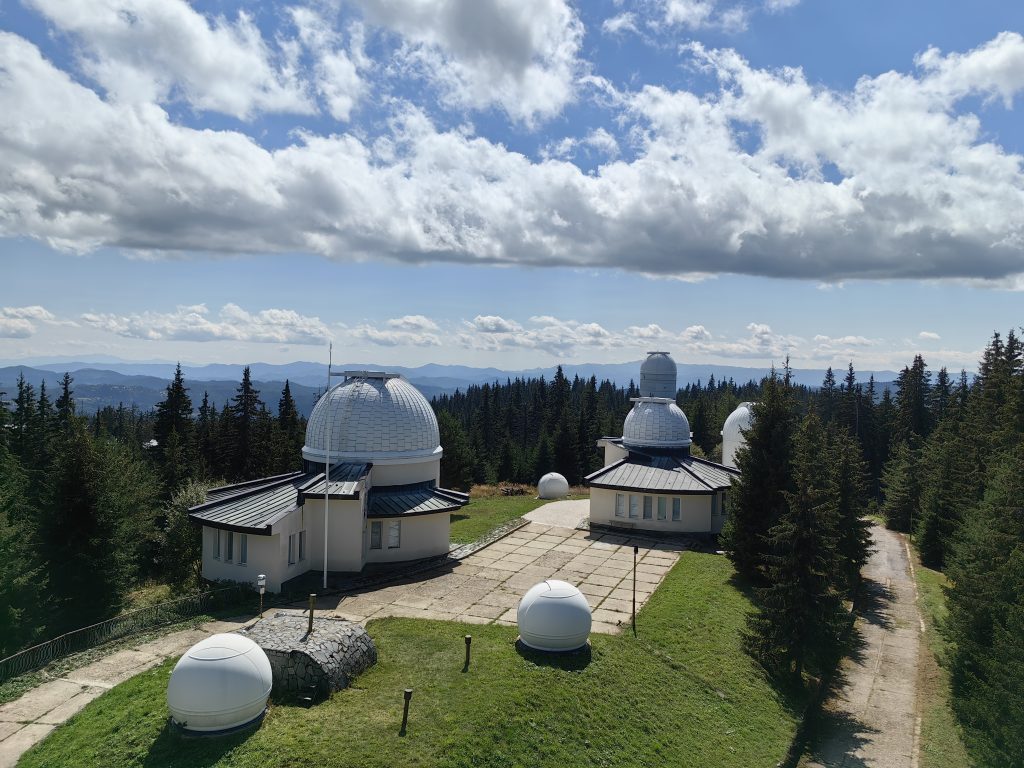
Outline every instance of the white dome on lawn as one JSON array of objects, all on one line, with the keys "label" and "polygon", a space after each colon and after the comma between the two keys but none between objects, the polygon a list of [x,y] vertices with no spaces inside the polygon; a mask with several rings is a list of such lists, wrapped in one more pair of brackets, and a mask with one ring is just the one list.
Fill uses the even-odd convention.
[{"label": "white dome on lawn", "polygon": [[372,461],[440,457],[441,453],[437,420],[429,402],[413,385],[396,374],[362,371],[347,371],[345,381],[329,390],[315,405],[307,425],[305,445],[301,453],[305,459],[321,463],[325,461],[326,447],[330,447],[331,461]]},{"label": "white dome on lawn", "polygon": [[750,429],[753,422],[753,413],[752,409],[753,403],[749,402],[743,402],[730,414],[726,420],[721,433],[722,437],[722,464],[732,467],[736,466],[735,456],[740,447],[746,443],[742,431]]},{"label": "white dome on lawn", "polygon": [[538,495],[540,499],[560,499],[565,497],[569,491],[569,485],[565,477],[559,473],[551,472],[542,476],[538,483]]},{"label": "white dome on lawn", "polygon": [[167,689],[167,701],[173,722],[186,731],[210,733],[235,729],[255,721],[264,713],[272,686],[272,672],[269,660],[265,653],[254,641],[241,635],[225,633],[211,636],[191,647],[179,660],[172,671]]},{"label": "white dome on lawn", "polygon": [[664,398],[642,397],[635,400],[634,405],[624,421],[622,441],[626,447],[645,448],[683,448],[691,445],[690,426],[687,417],[674,401]]},{"label": "white dome on lawn", "polygon": [[551,579],[535,585],[522,597],[517,612],[517,621],[521,641],[528,647],[543,651],[561,652],[577,650],[587,644],[592,622],[591,609],[585,596],[574,586],[564,581]]},{"label": "white dome on lawn", "polygon": [[668,352],[649,352],[648,356],[641,366],[639,392],[642,397],[661,397],[674,399],[677,391],[677,365]]}]

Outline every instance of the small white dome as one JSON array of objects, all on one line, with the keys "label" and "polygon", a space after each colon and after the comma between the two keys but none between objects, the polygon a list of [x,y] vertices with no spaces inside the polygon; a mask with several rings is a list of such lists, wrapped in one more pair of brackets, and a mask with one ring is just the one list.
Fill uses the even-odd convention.
[{"label": "small white dome", "polygon": [[173,722],[187,731],[214,732],[233,729],[257,720],[265,711],[272,686],[272,669],[266,653],[252,640],[239,634],[222,633],[206,638],[190,648],[179,660],[172,671],[167,689],[167,701]]},{"label": "small white dome", "polygon": [[324,462],[329,432],[331,461],[378,461],[392,459],[439,458],[441,453],[437,420],[429,402],[412,384],[397,375],[374,372],[346,372],[347,380],[328,391],[315,405],[308,421],[302,457],[320,463]]},{"label": "small white dome", "polygon": [[746,441],[741,431],[749,430],[753,422],[753,413],[752,409],[753,403],[749,402],[743,402],[732,412],[726,420],[721,433],[723,439],[722,444],[722,463],[727,466],[736,467],[735,454]]},{"label": "small white dome", "polygon": [[663,398],[638,398],[625,420],[623,428],[623,442],[627,447],[646,448],[681,448],[691,445],[690,426],[685,414],[673,401]]},{"label": "small white dome", "polygon": [[641,366],[639,391],[642,397],[662,397],[674,399],[677,391],[677,365],[671,356],[666,352],[649,352],[648,356]]},{"label": "small white dome", "polygon": [[541,477],[538,483],[538,496],[542,499],[560,499],[565,497],[568,493],[569,489],[569,485],[565,477],[559,473],[551,472]]},{"label": "small white dome", "polygon": [[587,643],[592,623],[591,610],[586,598],[575,586],[564,581],[551,579],[535,585],[523,597],[517,610],[517,621],[521,641],[527,646],[536,650],[561,652],[579,649]]}]

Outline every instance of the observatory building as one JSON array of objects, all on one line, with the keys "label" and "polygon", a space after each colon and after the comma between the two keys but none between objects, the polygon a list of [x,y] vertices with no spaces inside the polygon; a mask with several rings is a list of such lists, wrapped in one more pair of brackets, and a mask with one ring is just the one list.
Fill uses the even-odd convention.
[{"label": "observatory building", "polygon": [[621,438],[605,437],[597,442],[605,450],[605,466],[584,479],[590,490],[590,524],[673,533],[720,533],[727,514],[727,494],[733,477],[739,474],[735,468],[690,456],[691,434],[688,419],[675,402],[676,387],[676,364],[667,352],[651,352],[641,367],[639,397],[633,399],[633,406],[625,419]]},{"label": "observatory building", "polygon": [[450,513],[468,503],[468,495],[439,487],[441,450],[437,420],[429,403],[417,389],[398,374],[368,371],[345,371],[343,381],[322,396],[311,413],[302,450],[303,470],[210,490],[205,503],[189,509],[191,521],[202,527],[202,572],[205,579],[255,583],[258,574],[266,574],[268,590],[279,591],[283,583],[310,570],[336,572],[359,572],[367,563],[394,563],[445,554],[449,549]]}]

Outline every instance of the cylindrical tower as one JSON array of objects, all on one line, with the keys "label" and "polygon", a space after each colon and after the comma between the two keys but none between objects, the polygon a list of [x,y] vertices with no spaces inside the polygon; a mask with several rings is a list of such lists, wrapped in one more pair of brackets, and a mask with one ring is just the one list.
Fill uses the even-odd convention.
[{"label": "cylindrical tower", "polygon": [[649,352],[646,360],[642,363],[641,368],[639,389],[641,397],[657,397],[675,400],[677,389],[677,365],[668,352]]}]

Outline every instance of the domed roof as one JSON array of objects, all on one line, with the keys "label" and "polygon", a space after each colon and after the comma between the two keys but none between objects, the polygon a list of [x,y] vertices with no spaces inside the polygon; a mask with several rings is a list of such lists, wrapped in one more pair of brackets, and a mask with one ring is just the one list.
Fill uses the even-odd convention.
[{"label": "domed roof", "polygon": [[265,652],[252,640],[237,634],[224,633],[211,636],[194,645],[180,658],[171,674],[167,689],[167,701],[173,722],[187,731],[214,732],[237,728],[258,719],[265,711],[272,684],[272,669]]},{"label": "domed roof", "polygon": [[727,418],[721,431],[722,439],[722,463],[728,466],[736,466],[735,455],[740,446],[745,445],[745,438],[742,432],[749,429],[753,422],[753,413],[752,409],[753,403],[749,402],[742,402]]},{"label": "domed roof", "polygon": [[322,463],[325,459],[328,434],[331,460],[353,460],[374,461],[440,456],[439,433],[436,417],[428,401],[413,385],[398,375],[373,372],[345,372],[346,380],[323,395],[314,407],[307,425],[305,445],[302,452],[304,458]]},{"label": "domed roof", "polygon": [[623,428],[623,442],[627,447],[648,448],[681,448],[691,445],[690,426],[687,418],[683,411],[672,401],[664,398],[637,398],[632,409],[626,417]]},{"label": "domed roof", "polygon": [[522,597],[517,612],[517,622],[521,641],[529,647],[537,650],[561,652],[579,649],[587,643],[592,623],[591,610],[586,598],[578,588],[564,581],[551,579],[535,585]]},{"label": "domed roof", "polygon": [[569,489],[569,485],[565,477],[559,473],[551,472],[542,476],[538,483],[538,496],[542,499],[559,499],[565,497],[568,493]]},{"label": "domed roof", "polygon": [[641,397],[659,397],[674,398],[676,394],[677,366],[675,362],[667,352],[649,352],[647,359],[641,364],[639,389]]}]

